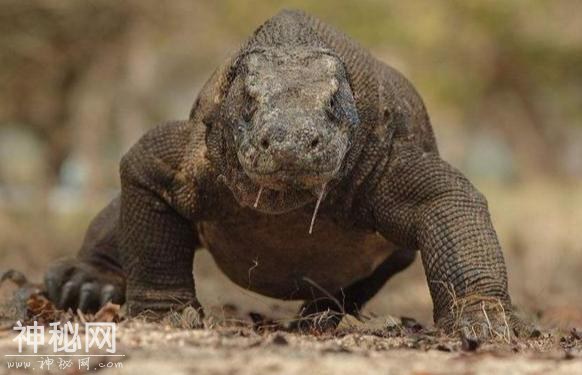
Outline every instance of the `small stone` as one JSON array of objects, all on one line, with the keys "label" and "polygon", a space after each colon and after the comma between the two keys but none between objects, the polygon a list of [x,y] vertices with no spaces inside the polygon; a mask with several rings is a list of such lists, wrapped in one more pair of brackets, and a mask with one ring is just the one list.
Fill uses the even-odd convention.
[{"label": "small stone", "polygon": [[272,342],[274,345],[285,346],[289,344],[287,339],[282,335],[278,333],[274,335],[272,339]]}]

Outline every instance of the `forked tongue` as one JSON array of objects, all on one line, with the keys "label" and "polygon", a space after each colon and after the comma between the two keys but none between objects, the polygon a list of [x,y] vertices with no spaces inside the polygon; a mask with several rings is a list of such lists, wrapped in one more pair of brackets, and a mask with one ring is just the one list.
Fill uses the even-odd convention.
[{"label": "forked tongue", "polygon": [[317,201],[315,207],[312,217],[309,230],[309,234],[312,234],[315,221],[321,202],[323,199],[325,193],[326,183],[324,183],[321,188],[321,190]]},{"label": "forked tongue", "polygon": [[255,208],[257,208],[259,203],[260,198],[263,191],[263,186],[260,186],[258,191],[256,199],[253,206]]}]

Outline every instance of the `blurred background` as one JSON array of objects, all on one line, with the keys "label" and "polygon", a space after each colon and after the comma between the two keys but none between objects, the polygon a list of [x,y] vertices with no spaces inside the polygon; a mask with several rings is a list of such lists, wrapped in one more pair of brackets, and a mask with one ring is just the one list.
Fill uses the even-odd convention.
[{"label": "blurred background", "polygon": [[[487,196],[507,259],[514,302],[548,322],[582,321],[582,243],[579,239],[582,221],[582,3],[578,1],[515,0],[433,1],[238,1],[70,0],[0,0],[0,270],[17,267],[38,281],[49,260],[76,252],[91,217],[119,190],[117,167],[120,157],[149,128],[163,121],[186,118],[198,91],[215,67],[264,21],[283,7],[302,8],[349,34],[380,59],[402,71],[414,84],[426,101],[444,157],[467,174]],[[368,308],[376,314],[410,315],[429,323],[431,319],[431,304],[419,261],[412,270],[396,278]],[[257,310],[274,307],[275,303],[241,291],[217,274],[209,254],[202,253],[196,261],[198,284],[205,302],[215,307],[226,303],[241,304],[241,294]],[[216,288],[228,288],[232,293],[215,293]]]}]

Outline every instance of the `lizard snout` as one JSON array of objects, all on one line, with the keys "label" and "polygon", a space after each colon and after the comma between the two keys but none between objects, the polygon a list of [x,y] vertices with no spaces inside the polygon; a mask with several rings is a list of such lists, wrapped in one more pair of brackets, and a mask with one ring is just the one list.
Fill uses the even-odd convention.
[{"label": "lizard snout", "polygon": [[263,154],[272,159],[273,164],[279,169],[302,170],[317,170],[317,154],[321,152],[320,147],[322,143],[323,135],[319,130],[313,127],[287,126],[278,124],[269,127],[260,135],[255,143],[258,152]]}]

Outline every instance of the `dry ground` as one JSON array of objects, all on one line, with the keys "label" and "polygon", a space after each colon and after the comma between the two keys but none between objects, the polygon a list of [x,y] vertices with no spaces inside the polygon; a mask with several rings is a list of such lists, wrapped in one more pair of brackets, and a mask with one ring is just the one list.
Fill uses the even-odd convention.
[{"label": "dry ground", "polygon": [[[331,335],[301,335],[254,326],[249,316],[255,313],[284,323],[296,313],[297,303],[271,300],[236,287],[218,272],[209,254],[204,251],[197,255],[195,270],[200,298],[209,313],[205,329],[182,329],[164,325],[153,325],[134,320],[120,323],[118,334],[118,353],[126,354],[122,369],[103,370],[112,373],[199,373],[232,374],[288,373],[315,374],[357,373],[432,374],[547,373],[582,374],[582,341],[569,331],[576,326],[582,332],[582,244],[578,238],[582,219],[582,187],[537,183],[512,187],[480,186],[489,199],[494,222],[501,238],[508,264],[511,292],[515,303],[544,328],[544,335],[539,339],[503,344],[479,346],[476,351],[464,351],[459,340],[436,336],[430,331],[431,305],[420,262],[404,273],[395,277],[369,305],[364,312],[370,319],[362,323],[352,319],[345,320],[339,330]],[[86,213],[61,215],[48,222],[39,223],[25,214],[6,211],[0,214],[0,270],[17,267],[38,281],[48,261],[59,255],[74,252],[90,215]],[[14,352],[13,331],[0,331],[0,354]],[[428,332],[397,326],[401,316],[413,317],[428,328]],[[36,229],[40,225],[50,228],[49,232]],[[9,370],[3,361],[0,374]],[[103,358],[102,363],[119,359]]]},{"label": "dry ground", "polygon": [[[474,342],[440,336],[430,331],[420,331],[393,324],[394,320],[374,319],[363,324],[349,318],[334,334],[298,334],[232,321],[226,322],[208,318],[204,328],[194,329],[175,328],[176,320],[171,324],[154,324],[135,319],[118,324],[116,353],[124,357],[101,356],[91,357],[91,371],[99,370],[101,366],[116,367],[100,371],[113,374],[197,374],[352,374],[356,373],[385,374],[548,374],[582,374],[582,340],[576,332],[566,335],[544,335],[540,338],[506,343],[482,344],[474,347]],[[12,331],[0,331],[0,352],[17,353]],[[0,374],[19,372],[7,368],[9,362],[16,359],[8,358],[0,369]],[[73,365],[65,373],[74,374],[80,373],[75,357]],[[38,374],[40,365],[35,358],[26,358]],[[50,373],[62,373],[54,362]],[[42,353],[51,354],[45,349]]]}]

